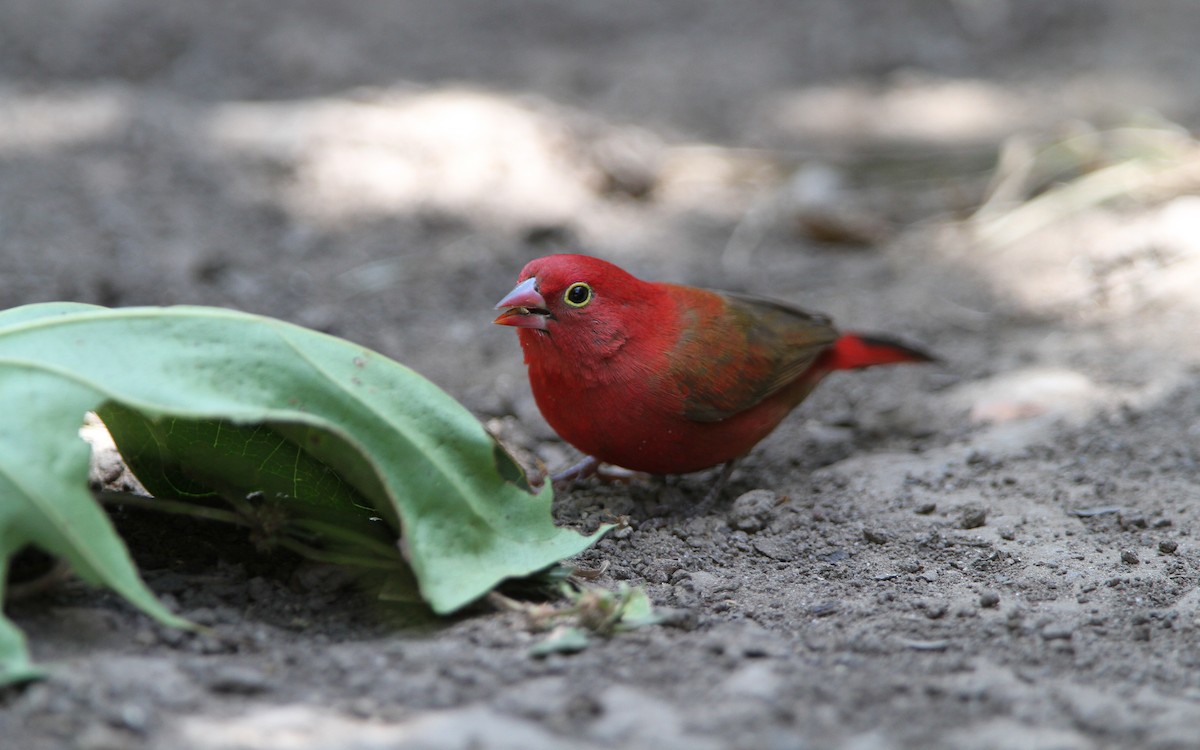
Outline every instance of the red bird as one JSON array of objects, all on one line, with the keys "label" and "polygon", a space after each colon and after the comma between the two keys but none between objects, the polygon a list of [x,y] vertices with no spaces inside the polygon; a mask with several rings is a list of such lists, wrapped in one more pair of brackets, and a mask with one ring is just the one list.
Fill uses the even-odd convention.
[{"label": "red bird", "polygon": [[887,338],[837,332],[828,318],[783,303],[745,295],[640,280],[612,264],[589,256],[564,254],[544,257],[527,263],[516,287],[495,306],[503,312],[493,322],[517,328],[534,396],[545,419],[562,438],[591,457],[572,469],[569,476],[586,475],[602,463],[655,474],[683,474],[734,461],[749,452],[832,371],[906,362],[929,362],[932,356]]}]

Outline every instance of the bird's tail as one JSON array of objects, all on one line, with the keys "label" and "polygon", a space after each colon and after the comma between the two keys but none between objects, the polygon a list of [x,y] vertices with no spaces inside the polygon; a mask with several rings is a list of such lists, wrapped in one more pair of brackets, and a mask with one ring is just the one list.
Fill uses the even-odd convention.
[{"label": "bird's tail", "polygon": [[843,333],[825,354],[827,370],[857,369],[879,365],[906,363],[937,362],[937,358],[919,349],[892,338],[872,334],[850,333]]}]

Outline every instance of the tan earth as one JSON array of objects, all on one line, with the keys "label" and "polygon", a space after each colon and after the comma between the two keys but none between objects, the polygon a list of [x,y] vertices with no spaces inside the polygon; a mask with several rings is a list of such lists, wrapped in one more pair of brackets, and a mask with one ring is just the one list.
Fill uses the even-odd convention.
[{"label": "tan earth", "polygon": [[585,528],[622,516],[628,523],[576,562],[603,571],[600,586],[641,585],[670,622],[597,641],[580,654],[528,655],[540,638],[521,615],[481,606],[448,622],[398,626],[335,579],[254,554],[223,531],[156,518],[118,518],[150,585],[173,610],[212,629],[202,635],[168,630],[77,581],[7,607],[53,676],[0,694],[0,745],[6,749],[633,748],[1090,750],[1094,748],[1200,749],[1200,485],[1200,199],[1200,149],[1188,132],[1200,122],[1200,9],[1187,0],[945,0],[553,3],[242,2],[6,0],[0,13],[0,305],[59,299],[114,305],[198,303],[262,312],[364,343],[415,368],[449,391],[531,461],[561,468],[578,457],[546,428],[532,403],[513,331],[490,325],[491,309],[529,258],[566,249],[601,255],[645,277],[769,295],[833,315],[844,327],[898,333],[939,353],[945,364],[836,375],[738,468],[722,502],[697,513],[713,474],[619,485],[581,484],[555,501],[559,520]]}]

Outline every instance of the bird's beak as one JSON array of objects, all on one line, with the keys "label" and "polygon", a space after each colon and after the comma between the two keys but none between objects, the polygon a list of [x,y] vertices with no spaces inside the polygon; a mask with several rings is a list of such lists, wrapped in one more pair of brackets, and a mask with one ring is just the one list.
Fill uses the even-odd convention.
[{"label": "bird's beak", "polygon": [[501,314],[492,321],[496,324],[524,328],[546,329],[550,314],[546,306],[546,301],[536,288],[536,277],[532,277],[522,282],[496,304],[495,309],[502,310]]}]

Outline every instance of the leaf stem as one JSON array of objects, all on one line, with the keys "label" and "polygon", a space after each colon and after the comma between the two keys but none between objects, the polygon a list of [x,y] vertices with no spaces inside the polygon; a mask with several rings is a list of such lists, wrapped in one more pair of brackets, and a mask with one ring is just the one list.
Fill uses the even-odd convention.
[{"label": "leaf stem", "polygon": [[64,560],[58,559],[48,571],[30,580],[9,584],[4,592],[4,601],[16,601],[34,597],[48,590],[69,577],[71,572],[70,567]]},{"label": "leaf stem", "polygon": [[[317,522],[301,522],[316,533],[330,533],[334,536],[340,536],[342,541],[355,542],[357,547],[373,554],[360,555],[323,550],[282,534],[276,535],[271,542],[311,560],[328,563],[393,571],[399,562],[398,553],[386,554],[390,549],[374,540],[347,530],[341,530],[331,524],[321,524]],[[102,503],[135,507],[139,509],[177,514],[257,529],[257,525],[240,513],[191,503],[185,501],[151,497],[123,492],[101,492],[96,495]]]},{"label": "leaf stem", "polygon": [[144,510],[163,512],[228,523],[245,527],[253,527],[253,524],[239,513],[177,500],[145,496],[126,492],[98,492],[95,497],[104,504],[129,506]]},{"label": "leaf stem", "polygon": [[275,543],[308,559],[318,562],[384,570],[396,570],[397,560],[377,557],[367,557],[321,550],[288,537],[276,538]]}]

